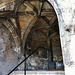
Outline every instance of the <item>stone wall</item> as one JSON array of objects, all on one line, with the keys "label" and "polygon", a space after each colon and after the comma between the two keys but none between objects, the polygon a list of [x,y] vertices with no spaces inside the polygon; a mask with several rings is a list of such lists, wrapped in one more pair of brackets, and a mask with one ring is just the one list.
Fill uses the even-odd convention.
[{"label": "stone wall", "polygon": [[0,71],[0,75],[7,75],[7,73],[11,71],[19,62],[19,57],[20,57],[18,53],[15,51],[14,50],[16,47],[14,40],[11,34],[7,28],[1,23],[0,24],[0,68],[1,66]]},{"label": "stone wall", "polygon": [[[16,14],[18,15],[18,19],[19,23],[17,24],[20,24],[20,28],[18,31],[18,25],[16,24],[16,20],[11,18],[10,19],[11,21],[14,23],[9,23],[9,21],[8,21],[9,19],[6,19],[4,20],[1,19],[0,22],[1,20],[6,27],[5,26],[4,31],[5,35],[1,35],[0,37],[3,36],[4,36],[4,38],[2,42],[7,39],[6,43],[7,45],[7,47],[5,47],[5,51],[6,49],[8,50],[4,52],[7,53],[5,54],[3,55],[6,55],[7,54],[7,58],[6,59],[4,58],[6,61],[9,60],[3,68],[5,67],[8,65],[9,65],[9,69],[7,71],[6,70],[6,67],[5,70],[6,72],[5,72],[3,71],[2,73],[8,73],[10,69],[11,71],[15,66],[16,65],[18,64],[21,58],[19,54],[21,52],[23,52],[22,54],[24,54],[24,50],[25,50],[24,48],[26,41],[27,37],[29,37],[28,35],[34,25],[35,26],[35,24],[36,23],[36,27],[35,27],[34,28],[35,31],[36,29],[37,28],[43,25],[44,25],[44,29],[46,28],[46,30],[44,30],[43,29],[44,34],[46,35],[43,35],[43,33],[37,32],[31,32],[34,33],[30,35],[33,35],[32,39],[34,40],[30,41],[34,43],[31,43],[32,47],[32,50],[36,49],[36,47],[41,46],[46,46],[46,48],[48,47],[49,49],[49,44],[47,47],[47,41],[46,43],[47,37],[47,27],[48,29],[49,27],[45,21],[40,19],[40,18],[37,17],[37,14],[33,8],[35,6],[38,10],[39,14],[38,12],[39,15],[40,11],[41,7],[40,9],[38,5],[39,2],[38,1],[36,2],[31,2],[31,4],[27,4],[25,3],[21,5],[19,6],[21,7],[19,7],[17,12],[23,12],[27,11],[27,12],[31,11],[35,13],[33,15],[31,14],[26,14],[26,13],[23,15]],[[35,70],[37,64],[37,67],[39,65],[40,67],[42,63],[43,62],[40,62],[40,60],[38,62],[39,56],[35,56],[37,57],[33,58],[34,56],[34,54],[28,61],[30,62],[29,65],[30,63]],[[1,10],[12,10],[14,9],[14,5],[15,3],[11,1],[11,4],[9,0],[7,1],[5,0],[5,3],[3,0],[3,2],[5,6],[6,7],[1,8]],[[46,54],[45,53],[47,53],[45,50],[44,53],[43,53],[40,49],[40,51],[36,53],[39,55],[42,55],[41,58],[44,54],[45,54],[45,56],[43,57],[45,57],[48,55]],[[50,7],[52,11],[53,9],[47,2],[45,5],[46,10],[47,8],[49,9]],[[53,16],[57,17],[54,15],[56,14],[52,15],[49,17],[47,17],[50,21],[52,16]],[[21,37],[19,37],[18,32],[20,32],[21,29]],[[1,33],[3,34],[3,30],[2,32],[3,29],[1,29]],[[56,57],[56,56],[59,57],[59,54],[58,56],[56,54],[55,59]],[[43,3],[40,3],[40,7],[42,4]],[[12,63],[9,62],[12,60]],[[30,61],[32,60],[35,62]],[[55,13],[54,10],[53,13]],[[4,42],[3,45],[5,45]],[[3,26],[2,24],[1,27]],[[38,41],[37,43],[35,42]],[[39,43],[40,41],[40,45]],[[41,54],[42,52],[43,54]],[[40,63],[40,65],[38,64]],[[40,26],[37,26],[38,25]],[[55,52],[54,53],[55,55]],[[61,53],[60,54],[61,56]],[[5,65],[5,62],[4,63]],[[47,67],[47,64],[46,65]]]},{"label": "stone wall", "polygon": [[[70,41],[73,40],[72,35],[74,35],[75,33],[74,32],[75,28],[74,24],[75,26],[75,16],[74,18],[75,14],[75,1],[73,0],[60,0],[62,1],[58,0],[48,0],[52,5],[56,12],[59,24],[59,28],[60,32],[59,30],[60,34],[61,42],[63,57],[64,62],[66,73],[66,75],[71,75],[71,73],[69,72],[71,72],[75,73],[74,69],[75,67],[74,63],[75,65],[75,62],[74,55],[75,57],[74,52],[74,45],[72,48],[72,45],[74,41]],[[29,26],[28,27],[26,31],[28,32],[25,32],[26,35],[24,35],[24,39],[21,39],[24,41],[22,41],[25,46],[25,41],[27,37],[26,34],[27,35],[28,35],[33,25],[31,24],[34,24],[37,19],[37,18],[37,17],[33,19],[35,19],[34,23],[31,23],[30,28],[30,30],[29,28],[28,30]],[[3,1],[3,4],[1,4],[1,6],[0,7],[2,8],[0,8],[2,11],[4,7],[5,9],[6,5],[5,3],[10,2],[9,0],[7,2],[6,0],[1,0],[0,2],[2,3],[2,1]],[[2,38],[0,35],[1,38],[0,38],[1,40],[1,44],[4,45],[2,40],[1,37]],[[9,44],[11,43],[8,43],[9,47],[10,45]],[[35,5],[37,4],[32,3]],[[9,9],[9,7],[6,8]],[[7,48],[9,48],[8,46]],[[3,49],[5,49],[4,47]],[[2,46],[1,47],[2,49]],[[23,47],[24,49],[24,46]]]}]

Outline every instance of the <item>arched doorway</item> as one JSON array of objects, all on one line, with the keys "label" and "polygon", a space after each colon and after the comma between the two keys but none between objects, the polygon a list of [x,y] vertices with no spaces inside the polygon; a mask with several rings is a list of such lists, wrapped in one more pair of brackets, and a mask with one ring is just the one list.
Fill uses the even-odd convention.
[{"label": "arched doorway", "polygon": [[[41,70],[50,70],[51,69],[52,71],[53,69],[57,69],[57,65],[58,65],[57,61],[59,62],[59,60],[63,66],[63,56],[62,56],[62,49],[61,49],[61,45],[60,45],[59,25],[58,25],[58,20],[55,12],[53,8],[51,5],[49,5],[49,2],[46,2],[44,3],[45,4],[45,6],[44,5],[42,5],[43,4],[43,2],[41,2],[41,6],[45,8],[42,8],[42,10],[41,10],[41,14],[38,16],[37,21],[36,21],[32,24],[32,26],[29,26],[30,28],[28,29],[28,31],[25,31],[25,34],[23,39],[25,39],[25,41],[23,40],[24,43],[23,44],[25,43],[25,48],[27,48],[25,50],[27,49],[26,53],[27,52],[27,55],[31,52],[36,49],[39,48],[39,51],[33,55],[33,57],[31,57],[31,60],[30,59],[27,62],[30,62],[30,63],[28,63],[28,65],[31,65],[31,66],[29,66],[30,67],[30,69],[33,69],[33,70],[40,70],[38,68],[42,68],[40,67],[41,62],[40,61],[37,62],[40,63],[39,65],[39,67],[37,67],[38,65],[37,66],[35,66],[36,63],[35,63],[35,60],[34,60],[34,62],[30,62],[32,59],[36,59],[37,58],[37,60],[38,60],[38,57],[42,57],[41,59],[46,59],[47,61],[45,61],[43,60],[44,62],[46,62],[46,68],[45,67],[42,67],[43,69],[41,69]],[[62,68],[59,68],[59,69],[64,69],[64,67],[62,66]],[[34,67],[33,68],[31,64],[33,64],[34,63],[34,65],[33,65]],[[47,63],[51,63],[52,65],[47,64]],[[52,70],[50,66],[52,66]],[[29,70],[28,66],[27,69]],[[59,47],[59,48],[56,48],[56,47]],[[49,53],[49,50],[50,50],[50,53]],[[47,3],[46,5],[45,3]],[[38,55],[37,57],[36,55]],[[53,61],[55,61],[55,63]],[[56,66],[55,64],[57,64]],[[41,66],[43,66],[42,64]],[[53,67],[52,65],[54,65]],[[47,6],[48,3],[48,6]],[[36,58],[33,58],[36,57]],[[57,46],[55,47],[55,46]],[[52,61],[50,62],[50,61]],[[48,13],[49,12],[49,13]],[[30,33],[29,33],[30,32]],[[53,50],[52,50],[53,49]],[[48,53],[48,54],[47,54]],[[54,54],[54,55],[53,55]],[[43,57],[44,56],[44,57]],[[48,59],[48,60],[47,60]],[[48,60],[49,60],[49,61]],[[47,62],[48,61],[48,62]],[[53,63],[52,62],[53,62]],[[45,65],[44,65],[45,66]],[[35,68],[34,67],[35,67]],[[33,69],[34,68],[34,69]],[[50,69],[49,69],[50,68]]]},{"label": "arched doorway", "polygon": [[[73,26],[72,25],[71,26],[73,17],[72,13],[73,13],[71,8],[72,8],[70,3],[69,0],[67,5],[66,3],[68,2],[64,1],[60,2],[62,1],[50,0],[48,0],[52,5],[56,12],[58,19],[59,27],[60,37],[61,41],[62,51],[63,56],[64,64],[66,67],[64,67],[74,72],[72,69],[74,68],[70,69],[71,66],[74,66],[74,62],[73,61],[75,60],[72,60],[73,58],[70,52],[71,48],[70,50],[71,37],[70,39],[71,35],[71,30]],[[68,72],[71,72],[66,70],[66,74],[68,74]],[[66,13],[66,11],[67,7],[68,9]],[[69,17],[68,19],[66,18]],[[70,66],[70,67],[69,68],[69,66]]]}]

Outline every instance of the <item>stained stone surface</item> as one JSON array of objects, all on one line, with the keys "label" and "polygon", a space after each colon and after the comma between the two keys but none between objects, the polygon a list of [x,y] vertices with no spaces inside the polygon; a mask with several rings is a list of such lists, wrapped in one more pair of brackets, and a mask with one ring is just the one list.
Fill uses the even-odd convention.
[{"label": "stained stone surface", "polygon": [[15,47],[14,39],[13,38],[11,34],[7,28],[3,25],[0,23],[0,75],[7,75],[7,73],[11,71],[18,63],[19,62],[18,59],[19,56],[17,52],[14,51]]},{"label": "stained stone surface", "polygon": [[[70,44],[72,39],[71,36],[71,31],[69,31],[70,29],[70,25],[72,28],[74,24],[75,27],[75,14],[74,16],[75,12],[75,1],[73,0],[48,0],[52,5],[54,8],[57,14],[59,25],[60,34],[61,42],[63,56],[64,60],[64,64],[67,65],[64,67],[68,68],[66,70],[66,72],[70,72],[69,73],[73,71],[74,71],[74,72],[75,75],[75,73],[74,68],[75,70],[75,66],[73,69],[70,64],[71,64],[72,61],[73,61],[75,65],[75,60],[72,60],[74,57],[71,55],[75,52],[73,50],[72,53],[70,53],[71,49],[74,50],[71,48],[70,50]],[[0,27],[0,31],[1,29],[0,34],[0,48],[1,46],[0,51],[0,55],[1,59],[0,57],[1,61],[0,60],[1,64],[2,65],[3,64],[4,65],[3,62],[6,63],[7,59],[8,57],[8,59],[12,57],[11,53],[12,54],[13,52],[13,56],[16,56],[15,58],[12,58],[16,60],[17,59],[17,53],[12,50],[15,48],[15,44],[11,41],[10,43],[10,40],[9,39],[11,35],[8,34],[10,34],[7,29],[4,28],[4,31],[2,27]],[[0,1],[8,2],[10,1],[8,0],[2,0]],[[11,43],[13,43],[13,47],[11,50],[11,46],[12,44]],[[68,74],[68,73],[65,75],[71,75],[73,74]],[[7,70],[6,67],[6,65],[4,68]],[[6,74],[0,73],[4,75]],[[18,61],[14,62],[17,63],[17,62]],[[74,66],[73,63],[72,65]],[[1,66],[0,67],[3,67],[3,66]]]}]

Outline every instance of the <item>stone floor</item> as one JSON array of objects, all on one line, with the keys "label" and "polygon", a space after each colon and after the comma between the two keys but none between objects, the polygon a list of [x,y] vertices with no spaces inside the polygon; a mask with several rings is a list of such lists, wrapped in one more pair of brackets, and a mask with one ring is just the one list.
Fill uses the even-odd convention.
[{"label": "stone floor", "polygon": [[[65,72],[63,71],[27,71],[27,74],[25,75],[65,75]],[[18,72],[14,72],[10,75],[24,75],[24,71],[20,71]]]}]

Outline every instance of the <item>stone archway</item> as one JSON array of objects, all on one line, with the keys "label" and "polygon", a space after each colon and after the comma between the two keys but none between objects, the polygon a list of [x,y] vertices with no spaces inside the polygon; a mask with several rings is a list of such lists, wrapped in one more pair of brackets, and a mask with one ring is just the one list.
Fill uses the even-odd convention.
[{"label": "stone archway", "polygon": [[[33,26],[37,20],[38,18],[35,16],[33,19],[33,21],[32,19],[26,30],[25,31],[23,38],[23,48],[24,48],[26,41],[27,38],[29,33],[31,30]],[[49,2],[48,1],[48,3],[49,3]]]},{"label": "stone archway", "polygon": [[[59,26],[60,34],[61,42],[63,57],[65,67],[66,75],[71,75],[71,73],[69,72],[71,72],[75,73],[74,68],[75,70],[75,64],[74,66],[75,62],[74,57],[73,58],[72,54],[75,56],[73,53],[74,53],[74,46],[72,50],[72,45],[74,41],[73,42],[73,38],[71,38],[74,33],[74,23],[73,25],[74,21],[74,7],[70,4],[74,4],[74,1],[72,0],[61,0],[63,1],[57,0],[48,0],[52,5],[56,12],[58,18]],[[27,28],[28,32],[28,33],[26,32],[26,35],[24,36],[23,43],[24,46],[25,40],[26,39],[29,32],[32,27],[33,24],[31,22],[31,27],[28,26],[28,30]],[[15,37],[16,39],[16,37],[13,33],[13,37]],[[14,40],[17,42],[18,42],[18,40]],[[18,47],[19,47],[17,43],[16,45]],[[37,19],[36,17],[36,19],[35,22]],[[70,46],[71,44],[71,48]]]},{"label": "stone archway", "polygon": [[[73,70],[72,67],[73,65],[74,67],[74,60],[72,60],[73,58],[72,59],[72,54],[70,53],[71,47],[70,49],[71,37],[71,33],[73,26],[73,16],[74,16],[72,11],[72,7],[69,1],[64,1],[60,2],[62,1],[52,0],[48,0],[52,5],[56,12],[58,19],[60,34],[61,41],[62,51],[63,57],[65,68],[66,73],[65,71],[66,75],[70,74],[66,71],[71,70],[68,68],[71,68],[72,69],[71,72]],[[25,34],[24,38],[26,39],[23,39],[23,43],[24,41],[23,46],[24,44],[27,37]],[[26,32],[27,36],[30,31],[29,29],[27,34]],[[29,27],[30,29],[33,27]],[[69,70],[66,69],[67,67],[68,69]],[[67,9],[67,13],[66,11]],[[67,18],[68,17],[70,18]]]},{"label": "stone archway", "polygon": [[74,68],[75,68],[74,64],[75,64],[74,58],[75,54],[74,56],[72,56],[74,51],[74,47],[72,47],[74,41],[71,41],[74,39],[71,38],[72,34],[73,34],[75,33],[71,31],[75,29],[73,28],[74,26],[73,22],[75,21],[73,21],[74,17],[74,10],[72,5],[70,5],[74,3],[70,0],[68,0],[70,1],[66,0],[62,1],[64,0],[61,1],[57,0],[59,1],[55,0],[48,0],[52,5],[54,8],[56,12],[58,19],[59,25],[60,35],[61,41],[62,51],[63,57],[65,68],[65,75],[70,75],[75,74],[75,72]]}]

